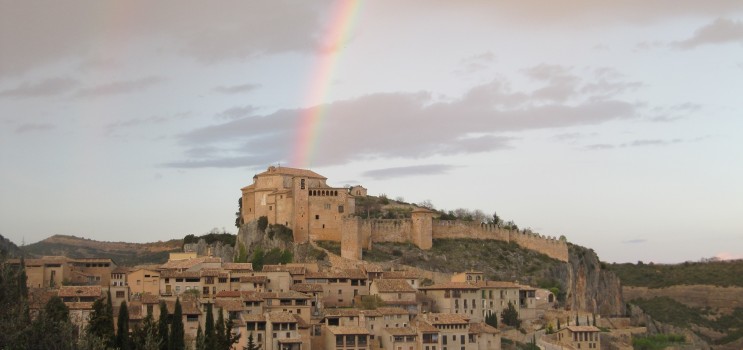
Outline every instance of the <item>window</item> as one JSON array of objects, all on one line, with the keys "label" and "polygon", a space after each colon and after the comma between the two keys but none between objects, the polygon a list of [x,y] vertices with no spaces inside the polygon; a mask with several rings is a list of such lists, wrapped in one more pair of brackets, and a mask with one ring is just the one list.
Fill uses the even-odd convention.
[{"label": "window", "polygon": [[272,206],[269,206],[269,211],[273,210],[272,209]]},{"label": "window", "polygon": [[301,179],[300,184],[300,189],[304,190],[306,186],[305,185],[305,179]]},{"label": "window", "polygon": [[331,206],[329,203],[325,203],[327,204],[324,204],[324,209],[326,210],[330,210]]},{"label": "window", "polygon": [[319,217],[319,215],[315,215],[315,219],[318,220],[319,220],[320,215]]},{"label": "window", "polygon": [[344,207],[343,205],[339,205],[338,208],[338,213],[344,213]]},{"label": "window", "polygon": [[125,292],[123,291],[116,291],[116,298],[124,298],[125,296]]}]

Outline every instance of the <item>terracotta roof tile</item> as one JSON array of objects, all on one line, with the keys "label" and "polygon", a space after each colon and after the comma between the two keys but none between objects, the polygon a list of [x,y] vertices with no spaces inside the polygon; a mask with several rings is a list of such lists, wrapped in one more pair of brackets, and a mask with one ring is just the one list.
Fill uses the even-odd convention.
[{"label": "terracotta roof tile", "polygon": [[382,278],[387,279],[415,279],[420,278],[420,274],[418,272],[410,270],[405,270],[401,271],[387,271],[382,273]]},{"label": "terracotta roof tile", "polygon": [[221,308],[226,311],[232,312],[233,311],[241,311],[245,309],[244,303],[240,300],[228,299],[218,299],[214,301],[217,308]]},{"label": "terracotta roof tile", "polygon": [[241,291],[228,291],[224,290],[226,291],[220,291],[216,294],[215,298],[241,298]]},{"label": "terracotta roof tile", "polygon": [[567,326],[566,328],[572,332],[598,332],[601,330],[596,327],[592,326]]},{"label": "terracotta roof tile", "polygon": [[253,270],[252,263],[222,263],[222,268],[226,270],[247,270],[251,271]]},{"label": "terracotta roof tile", "polygon": [[321,284],[313,283],[299,283],[292,285],[290,288],[295,291],[300,292],[306,293],[317,292],[323,292],[323,289]]},{"label": "terracotta roof tile", "polygon": [[421,332],[433,332],[437,333],[439,330],[435,327],[426,321],[421,319],[419,319],[412,322],[416,327],[417,330]]},{"label": "terracotta roof tile", "polygon": [[93,308],[93,302],[68,302],[64,303],[70,310],[92,310]]},{"label": "terracotta roof tile", "polygon": [[102,291],[101,286],[60,286],[58,296],[63,298],[66,297],[102,297]]},{"label": "terracotta roof tile", "polygon": [[382,315],[404,315],[409,314],[406,310],[398,307],[380,307],[375,310],[378,312]]},{"label": "terracotta roof tile", "polygon": [[376,287],[379,292],[386,293],[415,293],[416,291],[406,280],[402,279],[378,279],[372,282]]},{"label": "terracotta roof tile", "polygon": [[314,178],[327,179],[327,178],[314,172],[310,170],[286,167],[277,167],[271,166],[265,171],[256,175],[259,177],[271,175],[280,175],[301,176],[310,178]]},{"label": "terracotta roof tile", "polygon": [[455,289],[478,289],[480,288],[470,283],[464,282],[447,282],[443,283],[439,283],[428,286],[423,286],[418,289],[425,290],[432,290]]},{"label": "terracotta roof tile", "polygon": [[293,314],[288,313],[288,312],[279,311],[277,312],[271,312],[266,314],[267,320],[271,322],[290,323],[296,323],[297,321]]},{"label": "terracotta roof tile", "polygon": [[268,281],[266,276],[241,276],[239,281],[242,283],[257,283],[264,284]]},{"label": "terracotta roof tile", "polygon": [[433,325],[442,324],[467,324],[469,319],[469,318],[460,314],[436,313],[425,314],[424,317],[427,321]]},{"label": "terracotta roof tile", "polygon": [[241,316],[242,320],[246,322],[264,322],[266,321],[266,317],[262,314],[248,314],[242,313]]},{"label": "terracotta roof tile", "polygon": [[471,323],[469,329],[469,333],[479,334],[482,333],[496,334],[501,332],[499,330],[491,326],[481,322],[482,323]]}]

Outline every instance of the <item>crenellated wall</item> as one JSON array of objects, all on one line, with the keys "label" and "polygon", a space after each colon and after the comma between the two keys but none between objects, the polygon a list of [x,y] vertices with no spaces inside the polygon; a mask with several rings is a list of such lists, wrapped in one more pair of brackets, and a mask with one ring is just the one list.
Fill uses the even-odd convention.
[{"label": "crenellated wall", "polygon": [[432,239],[469,239],[498,240],[508,242],[513,242],[524,248],[536,251],[561,261],[568,261],[568,249],[566,241],[529,232],[503,229],[494,225],[480,224],[469,222],[441,220],[432,220],[430,213],[420,213],[412,219],[361,219],[356,217],[344,219],[343,226],[342,245],[349,245],[342,249],[346,256],[360,256],[361,246],[369,250],[374,242],[411,242],[423,249],[430,249]]}]

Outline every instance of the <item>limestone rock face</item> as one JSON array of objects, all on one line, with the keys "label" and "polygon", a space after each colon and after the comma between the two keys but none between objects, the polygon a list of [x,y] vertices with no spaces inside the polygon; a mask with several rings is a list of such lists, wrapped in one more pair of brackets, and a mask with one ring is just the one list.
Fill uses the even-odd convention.
[{"label": "limestone rock face", "polygon": [[647,327],[648,334],[677,334],[685,336],[687,343],[690,343],[686,349],[698,349],[709,350],[710,346],[690,329],[688,328],[680,328],[654,320],[651,316],[645,313],[642,309],[635,305],[629,305],[629,312],[632,324]]},{"label": "limestone rock face", "polygon": [[550,272],[551,278],[561,281],[566,292],[566,306],[573,310],[587,311],[606,316],[613,315],[623,315],[625,311],[620,280],[614,273],[601,268],[600,260],[593,250],[578,246],[570,245],[569,250],[569,261],[554,268]]},{"label": "limestone rock face", "polygon": [[209,256],[220,257],[225,262],[229,262],[233,261],[233,257],[235,253],[234,248],[228,245],[224,245],[220,242],[216,242],[211,244],[207,244],[204,239],[200,239],[197,243],[193,243],[185,244],[183,249],[186,252],[192,251],[197,253],[200,256]]}]

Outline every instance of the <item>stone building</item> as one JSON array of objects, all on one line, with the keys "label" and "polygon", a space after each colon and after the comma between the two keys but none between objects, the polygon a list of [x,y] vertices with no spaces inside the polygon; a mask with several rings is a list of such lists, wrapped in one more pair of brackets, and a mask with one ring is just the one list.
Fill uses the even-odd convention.
[{"label": "stone building", "polygon": [[349,188],[337,187],[332,187],[326,184],[327,178],[309,170],[284,167],[270,166],[267,170],[254,176],[252,184],[243,188],[241,197],[242,213],[243,222],[249,222],[263,216],[268,217],[268,224],[282,224],[292,229],[295,242],[306,242],[310,239],[341,241],[342,219],[347,216],[353,215],[355,211],[355,196],[349,192]]}]

